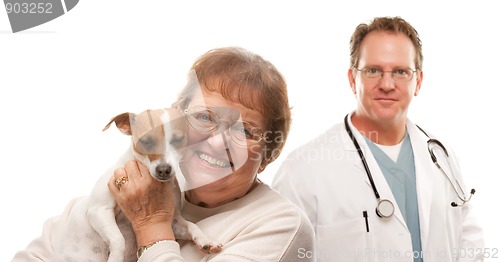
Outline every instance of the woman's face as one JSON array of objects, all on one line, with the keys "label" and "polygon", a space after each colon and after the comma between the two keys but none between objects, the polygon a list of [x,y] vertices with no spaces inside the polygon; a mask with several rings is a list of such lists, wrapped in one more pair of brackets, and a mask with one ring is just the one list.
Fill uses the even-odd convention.
[{"label": "woman's face", "polygon": [[187,107],[188,110],[204,107],[209,109],[216,114],[221,121],[219,126],[211,132],[200,132],[191,125],[188,126],[188,145],[182,154],[181,167],[187,183],[185,190],[220,192],[229,195],[236,195],[240,194],[254,183],[264,152],[265,145],[261,142],[254,145],[241,145],[235,142],[228,129],[232,126],[241,124],[243,121],[253,126],[263,130],[263,116],[257,111],[248,108],[238,103],[227,100],[219,93],[203,91],[194,96]]}]

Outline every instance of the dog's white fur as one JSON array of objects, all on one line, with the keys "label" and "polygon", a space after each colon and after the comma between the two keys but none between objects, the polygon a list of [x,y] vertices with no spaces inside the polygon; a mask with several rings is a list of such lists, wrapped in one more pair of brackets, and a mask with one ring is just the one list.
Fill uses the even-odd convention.
[{"label": "dog's white fur", "polygon": [[176,239],[184,239],[193,241],[204,253],[215,253],[221,251],[222,245],[209,240],[196,225],[184,219],[180,214],[180,191],[174,174],[181,174],[179,166],[179,151],[186,142],[184,135],[187,125],[184,118],[178,109],[162,109],[160,110],[148,110],[138,115],[126,113],[119,115],[112,119],[104,129],[105,130],[114,122],[119,129],[124,133],[132,136],[132,145],[116,164],[103,174],[94,187],[90,195],[74,202],[72,208],[68,208],[62,216],[67,218],[66,223],[55,223],[52,229],[53,261],[61,262],[82,261],[90,261],[94,262],[107,261],[114,262],[137,261],[135,237],[130,223],[120,210],[107,187],[107,183],[117,168],[122,167],[128,160],[135,159],[141,161],[149,170],[151,175],[157,179],[168,183],[173,187],[176,207],[173,228]]}]

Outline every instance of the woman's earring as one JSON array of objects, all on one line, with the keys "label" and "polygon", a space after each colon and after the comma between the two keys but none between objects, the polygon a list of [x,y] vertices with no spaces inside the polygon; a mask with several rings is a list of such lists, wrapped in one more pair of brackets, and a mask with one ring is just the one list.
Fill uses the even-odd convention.
[{"label": "woman's earring", "polygon": [[263,170],[264,172],[265,166],[261,164],[259,167],[258,172],[259,173],[261,173]]}]

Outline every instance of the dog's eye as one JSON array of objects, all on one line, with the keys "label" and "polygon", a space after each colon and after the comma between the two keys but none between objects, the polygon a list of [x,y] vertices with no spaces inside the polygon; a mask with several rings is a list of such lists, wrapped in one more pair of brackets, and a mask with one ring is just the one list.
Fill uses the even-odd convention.
[{"label": "dog's eye", "polygon": [[150,147],[154,145],[154,139],[150,136],[145,136],[147,137],[143,137],[139,139],[139,143],[140,143],[147,147]]},{"label": "dog's eye", "polygon": [[169,142],[169,143],[173,145],[182,142],[184,138],[184,134],[181,132],[176,132],[174,131]]},{"label": "dog's eye", "polygon": [[153,136],[147,135],[140,138],[137,143],[136,146],[137,151],[142,153],[149,154],[157,150],[156,147],[156,142]]}]

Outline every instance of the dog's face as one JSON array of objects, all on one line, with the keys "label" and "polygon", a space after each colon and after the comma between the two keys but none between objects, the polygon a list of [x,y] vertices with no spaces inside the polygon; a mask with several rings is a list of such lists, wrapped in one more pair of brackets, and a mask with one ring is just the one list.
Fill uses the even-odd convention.
[{"label": "dog's face", "polygon": [[179,165],[180,151],[186,144],[187,137],[185,136],[187,124],[185,117],[180,110],[173,108],[165,108],[167,109],[147,110],[139,114],[127,113],[120,114],[112,119],[104,129],[105,130],[114,122],[123,134],[132,135],[132,145],[135,158],[149,168],[151,175],[158,180],[164,181],[174,177],[177,172],[180,172]]}]

